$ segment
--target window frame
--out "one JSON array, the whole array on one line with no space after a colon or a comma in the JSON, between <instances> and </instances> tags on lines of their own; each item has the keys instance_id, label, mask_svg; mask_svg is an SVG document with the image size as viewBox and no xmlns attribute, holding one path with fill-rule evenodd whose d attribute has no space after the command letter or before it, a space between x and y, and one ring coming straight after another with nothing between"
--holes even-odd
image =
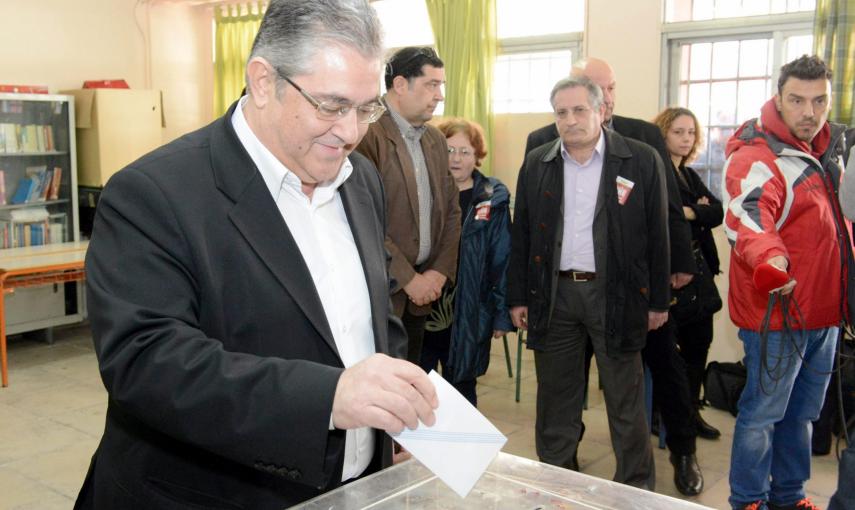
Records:
<instances>
[{"instance_id":1,"label":"window frame","mask_svg":"<svg viewBox=\"0 0 855 510\"><path fill-rule=\"evenodd\" d=\"M724 41L755 39L772 39L773 46L770 82L774 91L779 76L780 68L785 62L787 48L785 42L789 37L813 34L813 12L797 12L771 15L692 21L662 23L662 30L660 80L660 111L668 106L680 104L680 82L681 44L712 43ZM705 166L701 168L706 175L701 175L702 180L713 189L711 180L714 168ZM703 126L705 133L710 126ZM709 143L705 136L705 144Z\"/></svg>"},{"instance_id":2,"label":"window frame","mask_svg":"<svg viewBox=\"0 0 855 510\"><path fill-rule=\"evenodd\" d=\"M567 71L568 75L573 64L580 60L583 46L583 32L572 32L571 33L553 34L502 39L498 41L499 45L497 53L497 59L503 56L567 50L571 52L572 61L568 63ZM495 98L492 107L495 114L503 115L508 114L530 114L546 113L550 111L504 112L495 110Z\"/></svg>"},{"instance_id":3,"label":"window frame","mask_svg":"<svg viewBox=\"0 0 855 510\"><path fill-rule=\"evenodd\" d=\"M679 46L683 43L697 43L726 41L736 39L773 39L774 48L771 79L773 84L777 82L780 68L784 63L784 41L791 36L813 34L813 12L798 12L771 15L734 18L725 18L710 20L663 23L662 31L660 83L667 84L660 88L660 110L679 100L679 67L680 59Z\"/></svg>"}]
</instances>

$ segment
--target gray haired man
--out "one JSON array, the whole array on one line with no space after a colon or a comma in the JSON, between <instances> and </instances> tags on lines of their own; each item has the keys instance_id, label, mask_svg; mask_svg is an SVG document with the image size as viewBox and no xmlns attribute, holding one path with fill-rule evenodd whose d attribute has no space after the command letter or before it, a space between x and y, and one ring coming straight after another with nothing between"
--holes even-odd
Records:
<instances>
[{"instance_id":1,"label":"gray haired man","mask_svg":"<svg viewBox=\"0 0 855 510\"><path fill-rule=\"evenodd\" d=\"M422 421L432 425L437 401L433 386L421 368L400 359L406 352L406 335L399 320L392 315L384 244L385 200L379 175L371 162L352 152L372 122L384 112L377 93L382 67L381 27L375 13L364 0L271 0L246 67L247 93L222 118L147 155L116 174L106 186L99 205L86 263L92 330L102 378L109 395L105 431L77 501L76 508L224 508L279 509L296 504L391 463L391 441L382 431L396 432Z\"/></svg>"},{"instance_id":2,"label":"gray haired man","mask_svg":"<svg viewBox=\"0 0 855 510\"><path fill-rule=\"evenodd\" d=\"M586 342L591 338L604 391L612 443L617 461L615 481L653 490L655 473L643 402L643 374L640 353L649 330L660 327L668 318L670 273L665 190L661 172L648 170L662 164L651 147L601 127L605 108L601 88L586 77L570 77L556 82L551 97L559 139L530 151L518 177L507 300L515 326L528 330L528 347L534 350L538 384L536 430L536 448L541 461L576 470L575 456L580 430L585 387L584 364Z\"/></svg>"}]
</instances>

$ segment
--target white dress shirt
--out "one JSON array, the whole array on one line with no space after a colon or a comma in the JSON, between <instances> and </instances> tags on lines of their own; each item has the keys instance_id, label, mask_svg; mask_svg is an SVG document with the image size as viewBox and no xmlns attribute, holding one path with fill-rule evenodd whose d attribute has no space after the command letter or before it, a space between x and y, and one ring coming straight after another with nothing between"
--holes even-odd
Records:
<instances>
[{"instance_id":1,"label":"white dress shirt","mask_svg":"<svg viewBox=\"0 0 855 510\"><path fill-rule=\"evenodd\" d=\"M345 367L349 367L375 353L375 347L369 294L362 263L345 212L338 188L352 173L353 167L349 159L345 160L335 180L318 184L311 199L303 193L300 179L280 162L260 141L251 130L243 114L244 96L231 117L232 124L240 141L259 170L309 270L322 305L341 359ZM345 452L342 481L358 476L366 469L372 457L374 446L374 433L369 427L346 430Z\"/></svg>"},{"instance_id":2,"label":"white dress shirt","mask_svg":"<svg viewBox=\"0 0 855 510\"><path fill-rule=\"evenodd\" d=\"M564 223L560 266L560 270L573 270L589 272L596 272L593 237L593 224L603 166L603 158L605 146L604 136L601 128L599 138L591 157L585 162L577 162L569 153L561 141L561 154L563 158L564 186Z\"/></svg>"}]
</instances>

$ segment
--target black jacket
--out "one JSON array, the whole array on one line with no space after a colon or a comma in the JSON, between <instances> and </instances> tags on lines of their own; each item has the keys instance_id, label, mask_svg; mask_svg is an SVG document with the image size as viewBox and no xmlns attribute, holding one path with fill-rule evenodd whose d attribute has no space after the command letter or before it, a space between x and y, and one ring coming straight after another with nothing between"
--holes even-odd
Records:
<instances>
[{"instance_id":1,"label":"black jacket","mask_svg":"<svg viewBox=\"0 0 855 510\"><path fill-rule=\"evenodd\" d=\"M724 214L721 201L712 194L692 168L683 166L678 170L684 179L678 179L681 196L684 206L689 207L695 212L696 219L689 222L692 232L692 238L698 245L713 274L718 274L720 270L720 262L712 233L712 229L722 224ZM702 197L707 197L709 205L701 205L696 202ZM668 163L670 170L674 171L673 163L669 158Z\"/></svg>"},{"instance_id":2,"label":"black jacket","mask_svg":"<svg viewBox=\"0 0 855 510\"><path fill-rule=\"evenodd\" d=\"M670 260L672 272L693 273L697 271L691 248L691 230L682 211L682 202L677 182L672 172L663 172L668 194L668 225L671 256ZM670 161L670 157L666 149L665 144L658 127L651 123L644 120L612 115L612 129L622 136L646 143L655 149L664 164ZM551 123L532 132L528 135L525 152L527 154L535 148L558 138L558 132L555 124Z\"/></svg>"},{"instance_id":3,"label":"black jacket","mask_svg":"<svg viewBox=\"0 0 855 510\"><path fill-rule=\"evenodd\" d=\"M227 114L206 127L186 135L131 164L110 178L101 198L86 259L87 293L93 337L101 375L109 396L105 430L75 508L110 509L282 509L340 485L346 432L329 429L331 407L343 364L308 267L262 177L231 126L234 104ZM354 152L352 174L338 189L362 261L370 300L376 351L401 357L406 349L405 331L391 310L384 236L385 203L381 181L371 162ZM391 459L389 437L377 431L373 470Z\"/></svg>"},{"instance_id":4,"label":"black jacket","mask_svg":"<svg viewBox=\"0 0 855 510\"><path fill-rule=\"evenodd\" d=\"M598 276L606 278L605 334L608 351L614 353L640 350L645 344L649 310L668 311L670 301L669 282L670 272L665 187L661 177L661 160L649 146L605 129L605 151L598 203L604 204L595 217L595 228L600 214L605 214L606 235L595 234L595 253L605 253L605 260L596 260ZM563 162L560 152L560 142L556 140L530 152L519 174L512 232L512 245L507 300L509 306L528 306L528 345L534 349L541 348L550 322L558 276L561 238L563 230ZM615 181L619 175L631 181L634 185L625 205L618 204ZM597 238L605 239L605 246L598 246Z\"/></svg>"}]
</instances>

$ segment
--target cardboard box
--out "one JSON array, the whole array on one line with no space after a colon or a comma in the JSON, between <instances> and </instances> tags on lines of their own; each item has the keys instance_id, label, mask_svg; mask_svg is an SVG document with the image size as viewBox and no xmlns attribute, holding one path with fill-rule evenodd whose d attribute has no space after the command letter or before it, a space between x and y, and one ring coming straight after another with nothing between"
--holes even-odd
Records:
<instances>
[{"instance_id":1,"label":"cardboard box","mask_svg":"<svg viewBox=\"0 0 855 510\"><path fill-rule=\"evenodd\" d=\"M77 89L60 92L75 96L78 186L102 187L113 174L146 153L162 145L162 128L164 124L161 92L154 90L120 89Z\"/></svg>"}]
</instances>

